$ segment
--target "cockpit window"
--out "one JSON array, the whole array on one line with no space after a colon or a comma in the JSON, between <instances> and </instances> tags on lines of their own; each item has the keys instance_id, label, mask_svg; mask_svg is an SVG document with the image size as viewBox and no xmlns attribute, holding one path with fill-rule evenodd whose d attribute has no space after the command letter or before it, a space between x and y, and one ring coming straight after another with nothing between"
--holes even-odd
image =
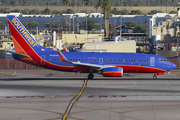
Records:
<instances>
[{"instance_id":1,"label":"cockpit window","mask_svg":"<svg viewBox=\"0 0 180 120\"><path fill-rule=\"evenodd\" d=\"M166 59L160 59L161 62L165 62L169 60Z\"/></svg>"}]
</instances>

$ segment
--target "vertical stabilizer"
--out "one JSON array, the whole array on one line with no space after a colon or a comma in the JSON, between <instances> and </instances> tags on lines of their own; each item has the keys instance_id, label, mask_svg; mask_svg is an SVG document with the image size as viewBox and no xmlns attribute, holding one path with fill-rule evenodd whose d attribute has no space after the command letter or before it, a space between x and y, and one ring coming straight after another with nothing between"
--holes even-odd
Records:
<instances>
[{"instance_id":1,"label":"vertical stabilizer","mask_svg":"<svg viewBox=\"0 0 180 120\"><path fill-rule=\"evenodd\" d=\"M40 46L34 39L23 25L18 19L16 16L12 15L7 15L7 19L8 19L9 26L11 33L12 37L15 47L16 52L23 52L28 54L30 52L34 51L34 52L38 50L38 46L39 48Z\"/></svg>"}]
</instances>

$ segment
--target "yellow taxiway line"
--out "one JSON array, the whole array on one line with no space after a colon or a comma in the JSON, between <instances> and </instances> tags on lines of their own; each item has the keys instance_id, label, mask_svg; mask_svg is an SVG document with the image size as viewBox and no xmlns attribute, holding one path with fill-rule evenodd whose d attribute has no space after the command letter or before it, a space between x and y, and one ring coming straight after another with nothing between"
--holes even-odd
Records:
<instances>
[{"instance_id":1,"label":"yellow taxiway line","mask_svg":"<svg viewBox=\"0 0 180 120\"><path fill-rule=\"evenodd\" d=\"M65 120L70 117L68 116L71 110L71 109L76 101L80 98L87 84L88 79L87 77L84 81L82 88L80 90L77 95L74 96L71 100L66 110L64 116L63 114L62 120Z\"/></svg>"}]
</instances>

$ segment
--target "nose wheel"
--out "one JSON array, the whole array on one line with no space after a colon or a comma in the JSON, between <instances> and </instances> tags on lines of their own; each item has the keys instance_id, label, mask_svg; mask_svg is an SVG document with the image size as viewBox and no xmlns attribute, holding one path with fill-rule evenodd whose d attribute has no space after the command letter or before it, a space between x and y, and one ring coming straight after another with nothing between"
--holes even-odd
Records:
<instances>
[{"instance_id":1,"label":"nose wheel","mask_svg":"<svg viewBox=\"0 0 180 120\"><path fill-rule=\"evenodd\" d=\"M93 73L91 73L88 75L88 79L93 79L94 76Z\"/></svg>"}]
</instances>

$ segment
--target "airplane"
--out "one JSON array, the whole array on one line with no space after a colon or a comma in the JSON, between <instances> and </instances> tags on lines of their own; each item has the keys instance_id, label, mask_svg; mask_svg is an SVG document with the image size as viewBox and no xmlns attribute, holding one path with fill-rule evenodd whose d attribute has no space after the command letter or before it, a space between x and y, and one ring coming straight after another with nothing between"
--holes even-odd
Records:
<instances>
[{"instance_id":1,"label":"airplane","mask_svg":"<svg viewBox=\"0 0 180 120\"><path fill-rule=\"evenodd\" d=\"M176 68L176 65L163 57L151 54L133 53L119 53L97 52L62 52L59 50L54 50L40 46L37 42L30 34L16 16L12 15L7 15L7 18L11 34L15 49L15 52L10 51L15 59L23 62L42 67L49 69L57 70L61 71L81 73L89 73L88 79L93 79L94 73L98 73L106 77L122 77L124 73L154 73L153 78L157 80L157 75L161 75L170 70Z\"/></svg>"}]
</instances>

